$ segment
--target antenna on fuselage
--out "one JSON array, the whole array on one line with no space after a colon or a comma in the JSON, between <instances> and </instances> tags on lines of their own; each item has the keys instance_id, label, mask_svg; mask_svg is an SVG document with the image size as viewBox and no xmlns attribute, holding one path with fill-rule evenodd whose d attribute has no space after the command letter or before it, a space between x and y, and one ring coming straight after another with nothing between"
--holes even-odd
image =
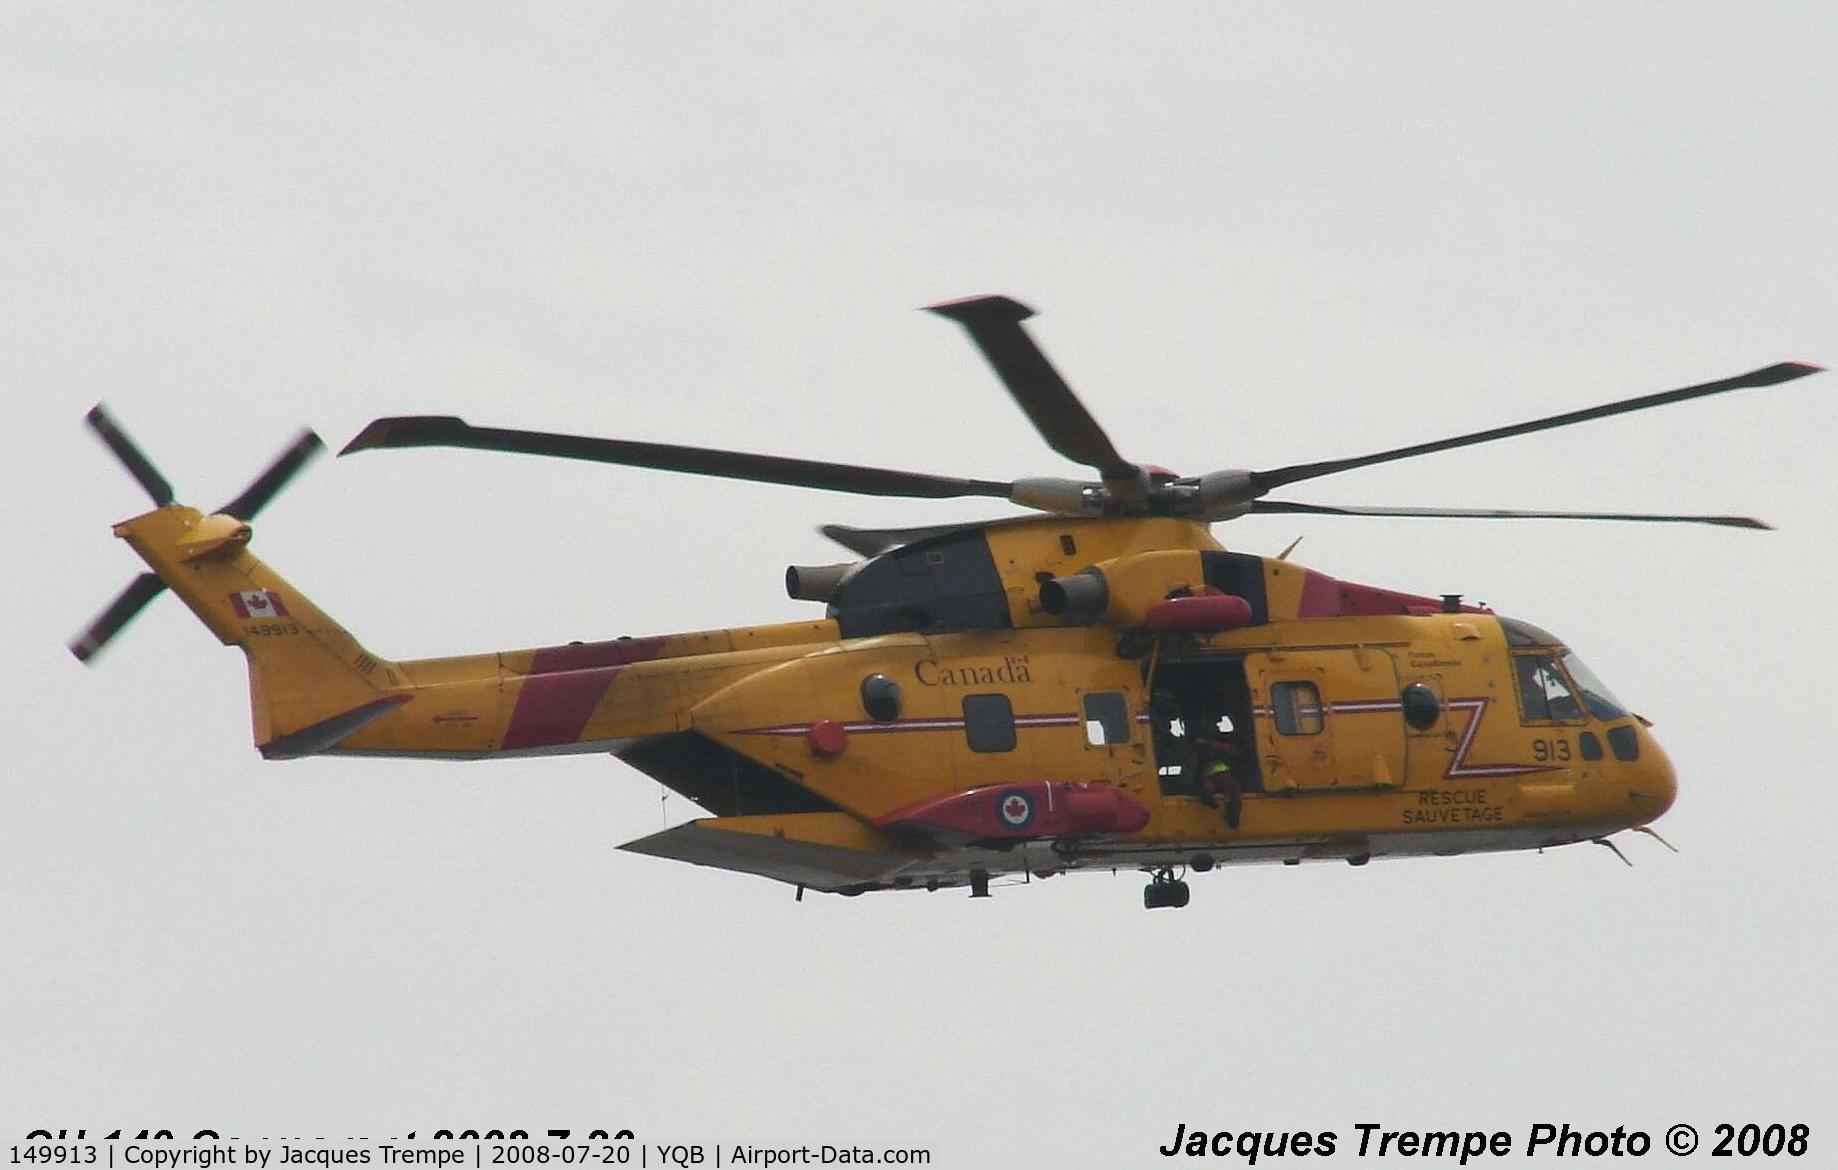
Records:
<instances>
[{"instance_id":1,"label":"antenna on fuselage","mask_svg":"<svg viewBox=\"0 0 1838 1170\"><path fill-rule=\"evenodd\" d=\"M1652 837L1674 853L1679 853L1680 851L1650 826L1643 825L1634 827L1633 831Z\"/></svg>"},{"instance_id":2,"label":"antenna on fuselage","mask_svg":"<svg viewBox=\"0 0 1838 1170\"><path fill-rule=\"evenodd\" d=\"M1592 843L1609 849L1629 867L1634 865L1614 843L1606 838L1594 838Z\"/></svg>"}]
</instances>

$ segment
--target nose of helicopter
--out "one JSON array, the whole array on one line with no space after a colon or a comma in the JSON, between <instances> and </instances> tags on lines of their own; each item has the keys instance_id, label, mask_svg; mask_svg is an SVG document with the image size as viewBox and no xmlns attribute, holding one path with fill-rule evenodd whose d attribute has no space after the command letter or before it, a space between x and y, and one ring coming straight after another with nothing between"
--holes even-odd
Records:
<instances>
[{"instance_id":1,"label":"nose of helicopter","mask_svg":"<svg viewBox=\"0 0 1838 1170\"><path fill-rule=\"evenodd\" d=\"M1671 807L1677 794L1676 774L1669 758L1648 730L1643 726L1636 732L1642 742L1638 759L1629 778L1628 794L1633 807L1633 825L1643 825L1657 819Z\"/></svg>"}]
</instances>

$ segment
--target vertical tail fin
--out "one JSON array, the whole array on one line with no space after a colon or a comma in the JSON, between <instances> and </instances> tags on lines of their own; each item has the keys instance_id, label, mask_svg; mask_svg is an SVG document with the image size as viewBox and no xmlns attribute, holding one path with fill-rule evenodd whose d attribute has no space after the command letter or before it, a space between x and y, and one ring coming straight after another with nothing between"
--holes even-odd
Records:
<instances>
[{"instance_id":1,"label":"vertical tail fin","mask_svg":"<svg viewBox=\"0 0 1838 1170\"><path fill-rule=\"evenodd\" d=\"M248 659L255 741L269 758L289 758L326 749L410 698L393 665L367 652L343 627L247 549L249 526L223 514L205 516L194 509L172 504L118 525L115 530L223 643L240 647Z\"/></svg>"},{"instance_id":2,"label":"vertical tail fin","mask_svg":"<svg viewBox=\"0 0 1838 1170\"><path fill-rule=\"evenodd\" d=\"M287 758L325 750L410 698L392 666L370 655L336 622L246 550L251 531L248 523L324 445L314 433L305 430L248 487L218 513L208 515L173 502L172 487L104 408L96 406L85 420L153 499L155 510L116 526L115 534L127 540L151 569L137 577L69 647L79 660L88 662L161 592L170 587L225 644L242 647L248 660L256 744L270 758Z\"/></svg>"}]
</instances>

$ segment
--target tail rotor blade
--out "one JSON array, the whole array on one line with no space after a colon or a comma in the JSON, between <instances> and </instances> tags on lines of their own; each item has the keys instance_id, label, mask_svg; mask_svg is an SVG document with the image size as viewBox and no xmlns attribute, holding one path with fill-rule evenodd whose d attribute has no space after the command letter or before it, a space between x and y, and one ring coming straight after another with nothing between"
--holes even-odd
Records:
<instances>
[{"instance_id":1,"label":"tail rotor blade","mask_svg":"<svg viewBox=\"0 0 1838 1170\"><path fill-rule=\"evenodd\" d=\"M171 486L139 448L100 403L85 415L86 423L109 448L154 501L156 507L164 507L173 503L175 495Z\"/></svg>"},{"instance_id":2,"label":"tail rotor blade","mask_svg":"<svg viewBox=\"0 0 1838 1170\"><path fill-rule=\"evenodd\" d=\"M301 431L287 448L237 497L218 510L244 521L251 519L314 457L324 449L324 443L312 430Z\"/></svg>"},{"instance_id":3,"label":"tail rotor blade","mask_svg":"<svg viewBox=\"0 0 1838 1170\"><path fill-rule=\"evenodd\" d=\"M167 588L165 584L155 573L145 572L136 577L90 625L80 636L69 643L69 649L80 662L88 663L151 601Z\"/></svg>"},{"instance_id":4,"label":"tail rotor blade","mask_svg":"<svg viewBox=\"0 0 1838 1170\"><path fill-rule=\"evenodd\" d=\"M168 587L156 573L141 572L68 647L80 662L89 663L143 608ZM238 496L221 510L241 520L252 518L324 445L309 429L303 432ZM86 415L86 421L161 508L174 504L174 494L170 485L100 403Z\"/></svg>"}]
</instances>

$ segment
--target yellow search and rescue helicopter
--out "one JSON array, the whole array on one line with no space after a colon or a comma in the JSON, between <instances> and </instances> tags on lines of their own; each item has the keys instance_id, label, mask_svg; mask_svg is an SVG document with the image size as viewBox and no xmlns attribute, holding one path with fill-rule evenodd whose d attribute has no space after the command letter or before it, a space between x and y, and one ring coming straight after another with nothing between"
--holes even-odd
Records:
<instances>
[{"instance_id":1,"label":"yellow search and rescue helicopter","mask_svg":"<svg viewBox=\"0 0 1838 1170\"><path fill-rule=\"evenodd\" d=\"M249 551L250 520L322 445L306 431L245 492L213 515L174 503L172 487L99 406L87 420L155 500L156 509L114 527L149 566L70 648L85 662L166 587L248 661L255 744L269 760L326 754L455 759L609 752L714 814L628 843L623 848L838 893L965 886L987 897L992 877L1131 867L1147 873L1146 908L1186 905L1185 873L1231 864L1541 849L1643 829L1674 801L1674 770L1648 730L1556 636L1480 607L1340 581L1287 560L1223 549L1208 526L1246 513L1604 519L1767 527L1744 517L1323 506L1266 499L1270 490L1348 470L1803 376L1820 369L1802 362L1461 436L1341 460L1185 477L1124 459L1023 328L1029 308L995 295L932 307L963 326L1050 447L1100 478L984 481L690 447L474 427L450 416L377 419L343 450L445 445L553 456L872 495L1007 498L1036 516L906 530L823 529L861 560L786 572L790 596L826 605L820 620L403 662L376 656Z\"/></svg>"}]
</instances>

